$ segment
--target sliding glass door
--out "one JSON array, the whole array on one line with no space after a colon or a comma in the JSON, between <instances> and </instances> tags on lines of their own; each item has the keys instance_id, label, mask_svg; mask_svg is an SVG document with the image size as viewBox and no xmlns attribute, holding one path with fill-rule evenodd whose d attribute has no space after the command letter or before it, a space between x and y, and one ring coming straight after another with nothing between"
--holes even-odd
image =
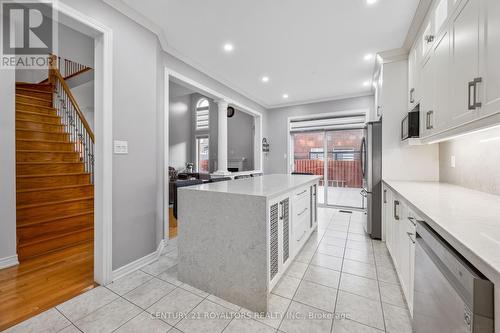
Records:
<instances>
[{"instance_id":1,"label":"sliding glass door","mask_svg":"<svg viewBox=\"0 0 500 333\"><path fill-rule=\"evenodd\" d=\"M328 154L327 162L328 170L327 170L326 201L328 205L358 208L363 208L363 201L360 193L362 189L363 179L360 157L361 143L365 132L361 129L354 129L352 130L338 130L325 132Z\"/></svg>"},{"instance_id":2,"label":"sliding glass door","mask_svg":"<svg viewBox=\"0 0 500 333\"><path fill-rule=\"evenodd\" d=\"M293 171L298 172L310 173L321 176L320 187L318 191L318 203L338 207L364 208L361 193L363 180L360 157L361 143L365 132L361 129L329 130L313 131L292 133Z\"/></svg>"}]
</instances>

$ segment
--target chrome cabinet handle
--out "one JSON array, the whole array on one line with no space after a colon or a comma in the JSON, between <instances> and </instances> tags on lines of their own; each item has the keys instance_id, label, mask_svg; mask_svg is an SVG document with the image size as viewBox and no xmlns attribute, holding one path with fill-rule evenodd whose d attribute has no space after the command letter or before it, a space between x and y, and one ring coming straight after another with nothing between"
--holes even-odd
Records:
<instances>
[{"instance_id":1,"label":"chrome cabinet handle","mask_svg":"<svg viewBox=\"0 0 500 333\"><path fill-rule=\"evenodd\" d=\"M302 192L296 194L296 196L299 196L305 193L306 191L307 193L307 190L303 190Z\"/></svg>"},{"instance_id":2,"label":"chrome cabinet handle","mask_svg":"<svg viewBox=\"0 0 500 333\"><path fill-rule=\"evenodd\" d=\"M408 237L409 237L411 242L414 244L415 244L415 240L411 237L414 236L414 233L408 232L407 233Z\"/></svg>"},{"instance_id":3,"label":"chrome cabinet handle","mask_svg":"<svg viewBox=\"0 0 500 333\"><path fill-rule=\"evenodd\" d=\"M280 211L279 220L283 220L284 212L284 207L283 202L281 202L279 203Z\"/></svg>"},{"instance_id":4,"label":"chrome cabinet handle","mask_svg":"<svg viewBox=\"0 0 500 333\"><path fill-rule=\"evenodd\" d=\"M414 96L415 88L411 88L410 91L410 103L414 103L415 101Z\"/></svg>"},{"instance_id":5,"label":"chrome cabinet handle","mask_svg":"<svg viewBox=\"0 0 500 333\"><path fill-rule=\"evenodd\" d=\"M414 225L412 226L416 226L416 219L414 217L410 217L409 215L408 220Z\"/></svg>"},{"instance_id":6,"label":"chrome cabinet handle","mask_svg":"<svg viewBox=\"0 0 500 333\"><path fill-rule=\"evenodd\" d=\"M426 129L429 130L433 129L433 123L432 119L434 112L435 111L431 110L426 113Z\"/></svg>"},{"instance_id":7,"label":"chrome cabinet handle","mask_svg":"<svg viewBox=\"0 0 500 333\"><path fill-rule=\"evenodd\" d=\"M482 78L480 77L476 78L475 78L473 82L474 82L474 107L476 108L480 108L482 107L482 103L480 102L478 102L478 84L482 82Z\"/></svg>"},{"instance_id":8,"label":"chrome cabinet handle","mask_svg":"<svg viewBox=\"0 0 500 333\"><path fill-rule=\"evenodd\" d=\"M397 200L394 200L394 219L399 221L400 219L400 217L397 211L400 204L401 203Z\"/></svg>"},{"instance_id":9,"label":"chrome cabinet handle","mask_svg":"<svg viewBox=\"0 0 500 333\"><path fill-rule=\"evenodd\" d=\"M387 189L384 189L383 196L383 201L385 205L387 202Z\"/></svg>"},{"instance_id":10,"label":"chrome cabinet handle","mask_svg":"<svg viewBox=\"0 0 500 333\"><path fill-rule=\"evenodd\" d=\"M305 235L307 231L306 229L298 239L295 240L298 241L298 242L302 240Z\"/></svg>"},{"instance_id":11,"label":"chrome cabinet handle","mask_svg":"<svg viewBox=\"0 0 500 333\"><path fill-rule=\"evenodd\" d=\"M296 215L300 216L306 212L308 208L306 208L308 207L304 208L305 209Z\"/></svg>"},{"instance_id":12,"label":"chrome cabinet handle","mask_svg":"<svg viewBox=\"0 0 500 333\"><path fill-rule=\"evenodd\" d=\"M473 101L471 91L475 94L474 89L475 91L475 83L474 81L470 81L469 83L468 81L468 110L475 110L475 102ZM474 98L475 100L475 95Z\"/></svg>"},{"instance_id":13,"label":"chrome cabinet handle","mask_svg":"<svg viewBox=\"0 0 500 333\"><path fill-rule=\"evenodd\" d=\"M367 190L366 192L363 188L363 190L361 190L360 194L364 197L366 198L367 196Z\"/></svg>"}]
</instances>

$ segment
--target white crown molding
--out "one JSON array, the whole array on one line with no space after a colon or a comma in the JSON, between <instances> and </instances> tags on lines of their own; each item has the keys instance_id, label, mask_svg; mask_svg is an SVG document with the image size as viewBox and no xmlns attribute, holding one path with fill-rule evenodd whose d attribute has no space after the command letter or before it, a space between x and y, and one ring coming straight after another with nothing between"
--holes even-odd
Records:
<instances>
[{"instance_id":1,"label":"white crown molding","mask_svg":"<svg viewBox=\"0 0 500 333\"><path fill-rule=\"evenodd\" d=\"M17 265L19 264L18 257L17 255L13 255L8 257L0 258L0 269L2 269Z\"/></svg>"},{"instance_id":2,"label":"white crown molding","mask_svg":"<svg viewBox=\"0 0 500 333\"><path fill-rule=\"evenodd\" d=\"M409 51L414 43L421 26L432 4L433 0L420 0L419 4L416 11L404 42L402 48Z\"/></svg>"},{"instance_id":3,"label":"white crown molding","mask_svg":"<svg viewBox=\"0 0 500 333\"><path fill-rule=\"evenodd\" d=\"M321 98L295 102L286 103L273 105L269 106L268 109L275 109L280 108L297 106L311 104L316 103L327 102L346 99L361 97L372 96L374 92L370 91L367 91L367 92L351 94L337 95L339 96Z\"/></svg>"}]
</instances>

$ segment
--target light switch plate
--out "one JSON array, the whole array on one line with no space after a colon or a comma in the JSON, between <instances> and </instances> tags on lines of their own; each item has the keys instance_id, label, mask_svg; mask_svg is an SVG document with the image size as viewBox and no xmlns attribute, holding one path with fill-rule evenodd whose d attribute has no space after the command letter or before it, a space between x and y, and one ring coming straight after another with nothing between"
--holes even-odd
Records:
<instances>
[{"instance_id":1,"label":"light switch plate","mask_svg":"<svg viewBox=\"0 0 500 333\"><path fill-rule=\"evenodd\" d=\"M455 155L452 155L450 159L450 164L451 168L455 168L456 166L456 159Z\"/></svg>"},{"instance_id":2,"label":"light switch plate","mask_svg":"<svg viewBox=\"0 0 500 333\"><path fill-rule=\"evenodd\" d=\"M128 141L116 140L114 140L114 154L128 154Z\"/></svg>"}]
</instances>

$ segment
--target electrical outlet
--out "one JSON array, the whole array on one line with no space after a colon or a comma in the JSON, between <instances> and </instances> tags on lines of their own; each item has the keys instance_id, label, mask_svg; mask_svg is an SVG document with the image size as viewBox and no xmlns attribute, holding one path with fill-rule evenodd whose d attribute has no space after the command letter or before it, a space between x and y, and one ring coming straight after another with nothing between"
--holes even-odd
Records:
<instances>
[{"instance_id":1,"label":"electrical outlet","mask_svg":"<svg viewBox=\"0 0 500 333\"><path fill-rule=\"evenodd\" d=\"M450 160L450 164L451 168L455 168L456 166L456 159L455 155L452 155Z\"/></svg>"}]
</instances>

